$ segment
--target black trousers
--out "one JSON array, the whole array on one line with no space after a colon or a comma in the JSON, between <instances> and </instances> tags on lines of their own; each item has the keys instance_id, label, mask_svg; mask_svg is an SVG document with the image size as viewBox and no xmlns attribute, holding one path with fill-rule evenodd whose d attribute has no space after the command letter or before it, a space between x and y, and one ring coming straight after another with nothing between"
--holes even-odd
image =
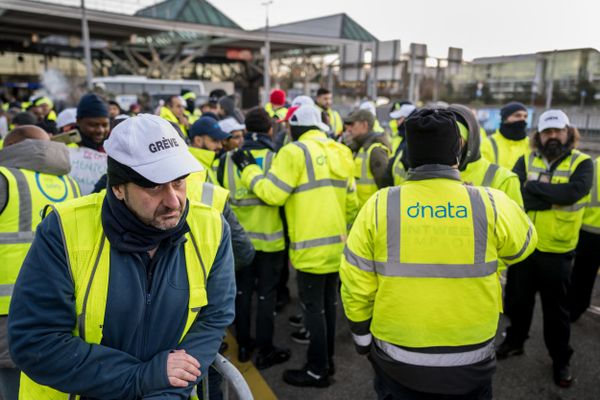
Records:
<instances>
[{"instance_id":1,"label":"black trousers","mask_svg":"<svg viewBox=\"0 0 600 400\"><path fill-rule=\"evenodd\" d=\"M255 286L257 294L256 327L256 344L260 354L268 354L273 347L274 322L276 299L276 288L278 283L284 255L284 251L270 252L257 251L252 264L236 272L237 295L236 300L236 317L235 321L237 342L241 346L251 346L251 318L252 296Z\"/></svg>"},{"instance_id":2,"label":"black trousers","mask_svg":"<svg viewBox=\"0 0 600 400\"><path fill-rule=\"evenodd\" d=\"M304 323L310 334L310 341L307 352L307 367L316 374L326 374L329 368L329 361L333 359L336 322L337 293L338 283L338 273L320 274L315 274L297 271L297 278L299 297L304 316Z\"/></svg>"},{"instance_id":3,"label":"black trousers","mask_svg":"<svg viewBox=\"0 0 600 400\"><path fill-rule=\"evenodd\" d=\"M587 309L590 305L593 289L600 264L600 235L587 232L582 230L580 232L578 245L576 250L575 261L571 277L571 286L569 292L569 300L571 321L576 321Z\"/></svg>"},{"instance_id":4,"label":"black trousers","mask_svg":"<svg viewBox=\"0 0 600 400\"><path fill-rule=\"evenodd\" d=\"M516 346L522 346L527 339L533 315L536 291L539 291L542 303L544 339L547 348L555 366L567 365L573 352L569 344L570 336L570 325L568 301L568 293L573 261L573 252L559 254L555 253L545 253L537 250L525 260L508 268L505 298L507 315L510 319L511 325L507 330L506 341Z\"/></svg>"},{"instance_id":5,"label":"black trousers","mask_svg":"<svg viewBox=\"0 0 600 400\"><path fill-rule=\"evenodd\" d=\"M430 393L415 391L400 384L391 378L373 362L372 364L375 372L374 387L378 400L492 400L492 382L490 380L485 384L469 393L458 395L449 395ZM432 382L433 387L436 382Z\"/></svg>"}]
</instances>

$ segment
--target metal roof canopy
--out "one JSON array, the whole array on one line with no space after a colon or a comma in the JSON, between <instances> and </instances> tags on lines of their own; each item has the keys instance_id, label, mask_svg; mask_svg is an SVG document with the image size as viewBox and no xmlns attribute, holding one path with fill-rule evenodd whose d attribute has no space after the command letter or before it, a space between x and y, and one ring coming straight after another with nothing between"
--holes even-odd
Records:
<instances>
[{"instance_id":1,"label":"metal roof canopy","mask_svg":"<svg viewBox=\"0 0 600 400\"><path fill-rule=\"evenodd\" d=\"M183 37L192 34L204 39L210 47L221 47L221 52L228 48L259 49L264 45L264 31L249 31L234 28L186 22L120 14L90 9L86 9L90 32L91 40L105 40L121 44L129 44L132 37L145 37L172 32L179 34ZM79 36L81 32L81 8L28 0L0 0L0 41L23 46L20 51L31 51L22 43L31 43L33 34L39 35L39 39L51 35L66 35ZM327 47L334 47L356 42L350 39L270 31L269 36L273 52L300 49L313 49Z\"/></svg>"}]
</instances>

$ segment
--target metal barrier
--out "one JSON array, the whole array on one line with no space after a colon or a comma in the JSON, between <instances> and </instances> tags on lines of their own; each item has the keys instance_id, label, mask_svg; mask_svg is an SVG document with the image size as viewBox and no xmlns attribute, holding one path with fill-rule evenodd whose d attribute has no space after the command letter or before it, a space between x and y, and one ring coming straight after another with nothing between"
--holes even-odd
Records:
<instances>
[{"instance_id":1,"label":"metal barrier","mask_svg":"<svg viewBox=\"0 0 600 400\"><path fill-rule=\"evenodd\" d=\"M254 399L249 387L240 371L228 360L220 354L217 353L215 360L211 367L221 375L224 381L223 394L223 400L229 400L230 396L230 387L232 388L236 399L241 400L252 400ZM197 386L202 388L202 399L209 400L210 398L209 374L205 375L202 380L202 385ZM195 387L190 398L194 399L198 399Z\"/></svg>"}]
</instances>

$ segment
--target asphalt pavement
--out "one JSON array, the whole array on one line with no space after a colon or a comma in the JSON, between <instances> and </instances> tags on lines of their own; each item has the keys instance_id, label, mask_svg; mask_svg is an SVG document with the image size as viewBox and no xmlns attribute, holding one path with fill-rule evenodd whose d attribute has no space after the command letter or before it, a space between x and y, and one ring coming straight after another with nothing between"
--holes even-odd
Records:
<instances>
[{"instance_id":1,"label":"asphalt pavement","mask_svg":"<svg viewBox=\"0 0 600 400\"><path fill-rule=\"evenodd\" d=\"M500 361L493 381L494 399L499 400L600 400L600 316L588 311L580 320L572 326L572 345L575 351L572 361L572 371L577 381L570 389L563 389L554 385L552 378L552 365L543 342L541 310L538 297L534 319L530 333L530 338L526 343L525 354ZM295 287L295 273L291 272L290 287L292 291L292 302L276 318L276 345L288 347L292 349L292 359L286 363L260 372L279 399L294 400L376 399L373 387L373 373L369 361L355 352L349 329L343 315L341 301L338 305L338 320L336 336L336 351L335 358L336 372L333 385L325 389L291 387L282 381L282 374L285 369L301 367L305 361L306 346L293 343L288 336L297 329L288 325L287 318L299 311ZM593 303L600 307L600 277L596 282ZM507 322L503 316L499 325L497 343L502 340L501 334Z\"/></svg>"}]
</instances>

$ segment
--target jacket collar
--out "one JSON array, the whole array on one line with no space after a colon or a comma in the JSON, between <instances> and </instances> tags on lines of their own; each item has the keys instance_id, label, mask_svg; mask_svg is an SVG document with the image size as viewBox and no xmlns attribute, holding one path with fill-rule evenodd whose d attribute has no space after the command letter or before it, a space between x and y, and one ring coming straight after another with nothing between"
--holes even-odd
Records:
<instances>
[{"instance_id":1,"label":"jacket collar","mask_svg":"<svg viewBox=\"0 0 600 400\"><path fill-rule=\"evenodd\" d=\"M214 161L216 157L216 152L208 150L189 146L188 148L192 155L202 164L205 169L211 169Z\"/></svg>"},{"instance_id":2,"label":"jacket collar","mask_svg":"<svg viewBox=\"0 0 600 400\"><path fill-rule=\"evenodd\" d=\"M409 169L408 174L408 180L412 181L416 181L439 178L446 179L461 181L460 173L457 169L450 166L438 164L426 164L413 169Z\"/></svg>"}]
</instances>

